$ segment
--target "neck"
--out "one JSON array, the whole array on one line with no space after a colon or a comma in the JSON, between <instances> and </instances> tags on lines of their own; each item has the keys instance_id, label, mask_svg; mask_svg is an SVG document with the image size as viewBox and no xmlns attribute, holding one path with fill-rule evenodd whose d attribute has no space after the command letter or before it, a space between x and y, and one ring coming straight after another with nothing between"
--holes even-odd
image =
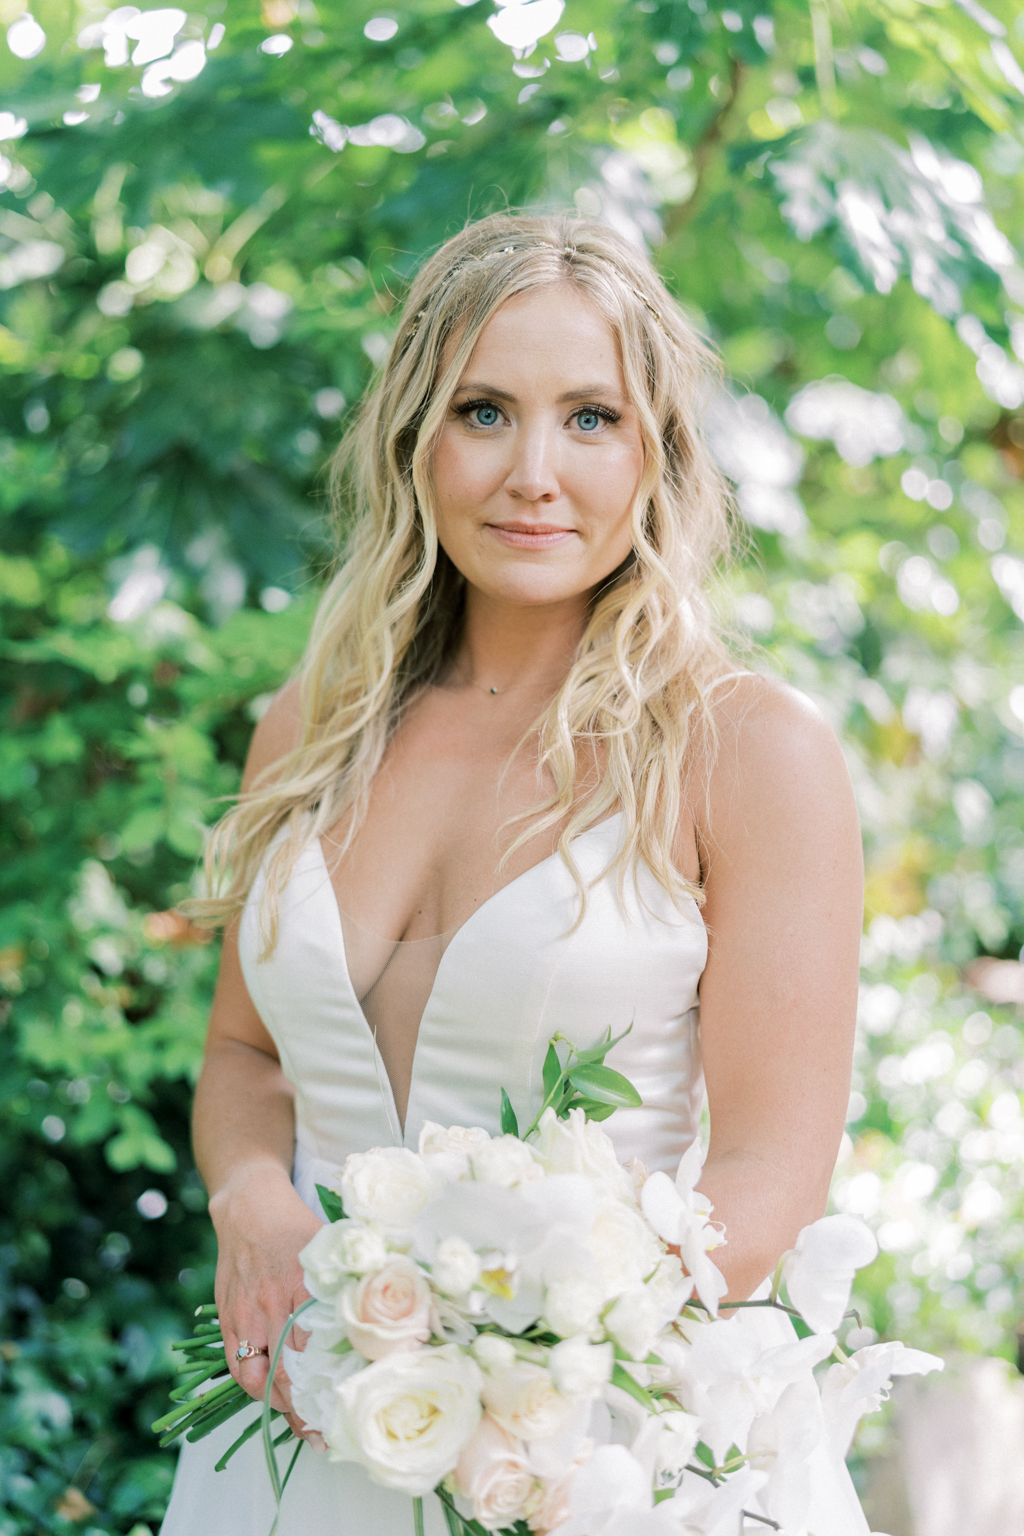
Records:
<instances>
[{"instance_id":1,"label":"neck","mask_svg":"<svg viewBox=\"0 0 1024 1536\"><path fill-rule=\"evenodd\" d=\"M450 676L451 684L482 688L500 694L509 690L546 689L553 691L568 671L586 623L587 605L586 595L559 603L526 606L493 599L470 587L467 594L464 630Z\"/></svg>"}]
</instances>

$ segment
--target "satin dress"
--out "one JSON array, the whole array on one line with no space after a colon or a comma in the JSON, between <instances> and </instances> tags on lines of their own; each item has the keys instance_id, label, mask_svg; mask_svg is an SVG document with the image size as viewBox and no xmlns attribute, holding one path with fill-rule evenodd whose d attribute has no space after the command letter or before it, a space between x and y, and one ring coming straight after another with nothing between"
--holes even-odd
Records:
<instances>
[{"instance_id":1,"label":"satin dress","mask_svg":"<svg viewBox=\"0 0 1024 1536\"><path fill-rule=\"evenodd\" d=\"M621 816L617 814L582 833L573 843L573 855L588 890L581 922L575 881L560 855L553 854L501 888L440 946L419 1026L404 1128L367 1017L349 975L344 921L319 841L313 840L297 862L281 900L279 942L263 961L258 908L265 881L256 881L239 928L240 957L248 989L296 1093L295 1189L322 1216L315 1189L352 1153L397 1143L415 1149L425 1120L499 1131L500 1088L506 1088L521 1125L530 1124L543 1098L542 1065L550 1037L558 1030L582 1049L633 1026L607 1059L636 1085L644 1103L604 1122L622 1162L636 1156L651 1170L673 1171L698 1130L704 1095L699 1036L698 986L707 958L707 935L695 901L674 902L643 865L620 892L616 874L604 872L619 848ZM275 1507L257 1436L219 1474L213 1467L246 1422L240 1416L202 1441L183 1447L162 1536L267 1536ZM374 1484L355 1464L333 1462L304 1446L283 1499L278 1536L413 1536L410 1498ZM427 1536L445 1536L441 1506L432 1494L424 1500Z\"/></svg>"}]
</instances>

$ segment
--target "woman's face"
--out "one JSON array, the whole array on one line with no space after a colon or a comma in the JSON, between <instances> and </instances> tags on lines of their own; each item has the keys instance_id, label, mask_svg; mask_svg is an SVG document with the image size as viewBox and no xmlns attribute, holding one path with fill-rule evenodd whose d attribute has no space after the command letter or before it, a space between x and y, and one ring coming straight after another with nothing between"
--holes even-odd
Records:
<instances>
[{"instance_id":1,"label":"woman's face","mask_svg":"<svg viewBox=\"0 0 1024 1536\"><path fill-rule=\"evenodd\" d=\"M439 542L471 587L493 599L531 607L585 597L622 563L631 550L630 510L643 468L642 440L636 413L627 397L617 343L610 326L588 299L568 283L556 283L509 299L483 329L454 396L434 454L433 469Z\"/></svg>"}]
</instances>

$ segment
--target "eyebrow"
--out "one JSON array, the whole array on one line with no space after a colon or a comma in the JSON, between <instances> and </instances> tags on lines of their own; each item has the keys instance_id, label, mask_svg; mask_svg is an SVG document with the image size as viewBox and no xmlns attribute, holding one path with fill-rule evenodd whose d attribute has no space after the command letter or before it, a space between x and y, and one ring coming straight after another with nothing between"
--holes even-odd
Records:
<instances>
[{"instance_id":1,"label":"eyebrow","mask_svg":"<svg viewBox=\"0 0 1024 1536\"><path fill-rule=\"evenodd\" d=\"M624 397L618 387L603 382L572 389L564 392L557 397L557 403L562 404L602 397L623 401ZM459 385L456 394L468 393L483 395L512 403L517 399L512 393L499 387L483 382L468 381Z\"/></svg>"}]
</instances>

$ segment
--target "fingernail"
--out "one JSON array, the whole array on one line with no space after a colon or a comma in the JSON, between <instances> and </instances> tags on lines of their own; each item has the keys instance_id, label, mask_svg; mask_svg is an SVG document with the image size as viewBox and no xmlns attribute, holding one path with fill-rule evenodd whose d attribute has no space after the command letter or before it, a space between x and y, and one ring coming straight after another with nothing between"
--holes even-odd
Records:
<instances>
[{"instance_id":1,"label":"fingernail","mask_svg":"<svg viewBox=\"0 0 1024 1536\"><path fill-rule=\"evenodd\" d=\"M305 1435L305 1438L314 1452L317 1454L322 1454L326 1452L327 1446L325 1439L320 1433L314 1430L308 1430Z\"/></svg>"}]
</instances>

